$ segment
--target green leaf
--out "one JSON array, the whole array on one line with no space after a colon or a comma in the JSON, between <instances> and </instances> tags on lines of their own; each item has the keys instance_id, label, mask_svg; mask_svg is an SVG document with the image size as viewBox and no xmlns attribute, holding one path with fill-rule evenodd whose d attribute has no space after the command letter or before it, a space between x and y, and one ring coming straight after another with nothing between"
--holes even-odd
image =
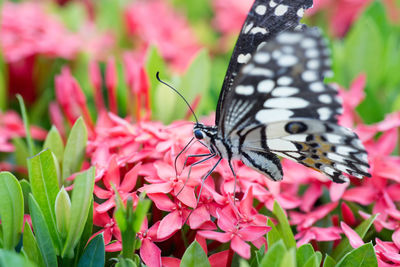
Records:
<instances>
[{"instance_id":1,"label":"green leaf","mask_svg":"<svg viewBox=\"0 0 400 267\"><path fill-rule=\"evenodd\" d=\"M25 143L21 138L14 138L12 141L14 146L15 150L14 149L15 160L18 166L22 166L26 167L27 165L27 158L31 157L30 156L30 154L28 148Z\"/></svg>"},{"instance_id":2,"label":"green leaf","mask_svg":"<svg viewBox=\"0 0 400 267\"><path fill-rule=\"evenodd\" d=\"M92 267L103 267L105 262L105 248L104 239L102 234L98 234L90 241L78 263L78 267L87 267L85 266Z\"/></svg>"},{"instance_id":3,"label":"green leaf","mask_svg":"<svg viewBox=\"0 0 400 267\"><path fill-rule=\"evenodd\" d=\"M317 254L313 254L305 263L306 264L300 266L309 267L319 267L320 265L320 264Z\"/></svg>"},{"instance_id":4,"label":"green leaf","mask_svg":"<svg viewBox=\"0 0 400 267\"><path fill-rule=\"evenodd\" d=\"M23 238L23 245L22 249L25 254L31 261L35 263L39 266L43 266L44 264L43 258L37 243L36 239L28 222L25 222Z\"/></svg>"},{"instance_id":5,"label":"green leaf","mask_svg":"<svg viewBox=\"0 0 400 267\"><path fill-rule=\"evenodd\" d=\"M151 46L148 51L147 56L145 68L150 82L150 97L153 109L157 110L158 111L156 104L156 97L154 97L158 94L156 92L160 83L159 82L156 77L156 73L158 72L160 73L160 77L162 78L167 76L167 68L165 63L162 57L155 46Z\"/></svg>"},{"instance_id":6,"label":"green leaf","mask_svg":"<svg viewBox=\"0 0 400 267\"><path fill-rule=\"evenodd\" d=\"M266 224L271 227L271 229L267 234L268 247L270 247L275 243L282 239L282 238L275 225L269 218Z\"/></svg>"},{"instance_id":7,"label":"green leaf","mask_svg":"<svg viewBox=\"0 0 400 267\"><path fill-rule=\"evenodd\" d=\"M32 156L36 153L34 144L30 131L30 127L28 117L27 115L25 106L24 101L21 95L17 95L17 98L19 102L23 120L24 124L25 132L28 145L29 152L30 156Z\"/></svg>"},{"instance_id":8,"label":"green leaf","mask_svg":"<svg viewBox=\"0 0 400 267\"><path fill-rule=\"evenodd\" d=\"M32 193L30 184L27 180L23 179L19 181L23 194L24 206L24 210L25 214L29 214L29 203L28 205L29 194Z\"/></svg>"},{"instance_id":9,"label":"green leaf","mask_svg":"<svg viewBox=\"0 0 400 267\"><path fill-rule=\"evenodd\" d=\"M330 256L327 253L325 256L324 264L323 262L323 267L334 267L336 265L336 261Z\"/></svg>"},{"instance_id":10,"label":"green leaf","mask_svg":"<svg viewBox=\"0 0 400 267\"><path fill-rule=\"evenodd\" d=\"M13 251L3 250L5 249L0 249L0 266L9 266L28 267L35 267L36 265L21 255Z\"/></svg>"},{"instance_id":11,"label":"green leaf","mask_svg":"<svg viewBox=\"0 0 400 267\"><path fill-rule=\"evenodd\" d=\"M294 238L294 236L286 216L283 210L277 201L274 202L273 212L277 218L279 223L275 226L282 237L285 244L287 248L292 248L296 247L296 242Z\"/></svg>"},{"instance_id":12,"label":"green leaf","mask_svg":"<svg viewBox=\"0 0 400 267\"><path fill-rule=\"evenodd\" d=\"M337 267L361 267L365 266L372 267L378 266L378 264L375 252L372 243L367 243L356 249L348 253L340 260L336 266Z\"/></svg>"},{"instance_id":13,"label":"green leaf","mask_svg":"<svg viewBox=\"0 0 400 267\"><path fill-rule=\"evenodd\" d=\"M337 247L334 250L331 257L337 261L343 257L344 255L353 249L351 246L347 237L344 237ZM378 215L375 214L361 223L361 224L357 226L355 230L358 235L363 239L365 235L371 226Z\"/></svg>"},{"instance_id":14,"label":"green leaf","mask_svg":"<svg viewBox=\"0 0 400 267\"><path fill-rule=\"evenodd\" d=\"M296 254L295 248L290 248L292 249L287 250L281 262L280 267L296 267L296 257L295 252Z\"/></svg>"},{"instance_id":15,"label":"green leaf","mask_svg":"<svg viewBox=\"0 0 400 267\"><path fill-rule=\"evenodd\" d=\"M80 170L82 163L84 159L87 140L87 132L86 127L82 118L80 117L75 123L71 130L66 144L63 158L62 169L62 177L63 181L71 175L76 172Z\"/></svg>"},{"instance_id":16,"label":"green leaf","mask_svg":"<svg viewBox=\"0 0 400 267\"><path fill-rule=\"evenodd\" d=\"M92 234L93 224L93 199L92 199L88 214L88 218L87 218L85 226L81 237L78 244L76 252L77 254L75 259L78 260L82 254L84 250L86 245Z\"/></svg>"},{"instance_id":17,"label":"green leaf","mask_svg":"<svg viewBox=\"0 0 400 267\"><path fill-rule=\"evenodd\" d=\"M135 267L137 266L135 262L131 259L124 258L120 257L118 262L115 266L118 267Z\"/></svg>"},{"instance_id":18,"label":"green leaf","mask_svg":"<svg viewBox=\"0 0 400 267\"><path fill-rule=\"evenodd\" d=\"M180 86L180 89L185 97L189 103L193 102L197 96L201 96L201 100L199 105L197 109L196 108L197 113L203 114L203 111L207 110L208 106L210 105L215 109L215 102L210 98L210 94L209 92L210 88L211 76L211 64L209 56L207 50L202 49L196 56L182 78ZM187 105L182 101L177 102L177 109L175 109L178 114L185 114L188 110Z\"/></svg>"},{"instance_id":19,"label":"green leaf","mask_svg":"<svg viewBox=\"0 0 400 267\"><path fill-rule=\"evenodd\" d=\"M55 206L55 214L56 216L57 228L59 232L63 239L65 238L69 230L69 226L71 206L71 202L68 194L64 188L63 186L56 197Z\"/></svg>"},{"instance_id":20,"label":"green leaf","mask_svg":"<svg viewBox=\"0 0 400 267\"><path fill-rule=\"evenodd\" d=\"M44 215L40 209L39 205L32 194L30 194L29 199L29 205L33 228L36 236L38 246L41 252L45 266L52 267L57 265L56 248L53 244L50 232L47 223L46 223Z\"/></svg>"},{"instance_id":21,"label":"green leaf","mask_svg":"<svg viewBox=\"0 0 400 267\"><path fill-rule=\"evenodd\" d=\"M62 253L62 257L72 258L74 254L74 248L78 243L84 229L92 201L94 184L94 169L92 166L90 169L77 175L74 180L74 187L72 193L72 200L71 209L73 212L71 213L69 225L69 231L64 246Z\"/></svg>"},{"instance_id":22,"label":"green leaf","mask_svg":"<svg viewBox=\"0 0 400 267\"><path fill-rule=\"evenodd\" d=\"M180 265L182 267L209 267L210 265L207 256L204 251L203 249L197 241L193 241L189 247L186 250L182 258Z\"/></svg>"},{"instance_id":23,"label":"green leaf","mask_svg":"<svg viewBox=\"0 0 400 267\"><path fill-rule=\"evenodd\" d=\"M18 181L15 176L8 172L0 172L0 214L2 231L2 247L9 250L13 250L18 243L21 235L23 223L24 207L23 196L21 187Z\"/></svg>"},{"instance_id":24,"label":"green leaf","mask_svg":"<svg viewBox=\"0 0 400 267\"><path fill-rule=\"evenodd\" d=\"M296 255L296 258L297 266L301 267L302 266L315 254L314 250L311 244L305 244L298 248Z\"/></svg>"},{"instance_id":25,"label":"green leaf","mask_svg":"<svg viewBox=\"0 0 400 267\"><path fill-rule=\"evenodd\" d=\"M145 218L149 210L151 203L152 202L148 199L144 199L145 194L144 194L140 196L140 199L138 203L134 213L133 230L135 233L139 232Z\"/></svg>"},{"instance_id":26,"label":"green leaf","mask_svg":"<svg viewBox=\"0 0 400 267\"><path fill-rule=\"evenodd\" d=\"M261 261L260 266L265 267L276 267L280 266L281 263L284 255L286 253L286 249L284 244L282 240L280 240L276 242L271 246L270 245L266 253Z\"/></svg>"},{"instance_id":27,"label":"green leaf","mask_svg":"<svg viewBox=\"0 0 400 267\"><path fill-rule=\"evenodd\" d=\"M50 233L52 240L56 247L57 253L61 248L61 239L57 230L55 211L55 202L59 189L58 181L55 163L52 154L50 150L46 150L33 157L28 159L28 169L32 193L42 212Z\"/></svg>"},{"instance_id":28,"label":"green leaf","mask_svg":"<svg viewBox=\"0 0 400 267\"><path fill-rule=\"evenodd\" d=\"M62 160L63 160L64 146L62 139L56 127L52 126L51 130L48 132L47 136L43 145L43 149L49 149L53 152L56 157L59 164L61 164Z\"/></svg>"}]
</instances>

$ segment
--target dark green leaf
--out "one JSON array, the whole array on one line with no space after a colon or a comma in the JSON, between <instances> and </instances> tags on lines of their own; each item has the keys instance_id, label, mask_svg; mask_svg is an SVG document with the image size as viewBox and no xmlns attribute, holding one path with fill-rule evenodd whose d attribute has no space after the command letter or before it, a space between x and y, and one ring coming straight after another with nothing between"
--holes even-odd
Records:
<instances>
[{"instance_id":1,"label":"dark green leaf","mask_svg":"<svg viewBox=\"0 0 400 267\"><path fill-rule=\"evenodd\" d=\"M323 267L334 267L336 265L336 261L330 256L327 253L325 256L324 264L323 262Z\"/></svg>"},{"instance_id":2,"label":"dark green leaf","mask_svg":"<svg viewBox=\"0 0 400 267\"><path fill-rule=\"evenodd\" d=\"M5 249L0 249L0 266L9 266L28 267L35 267L36 265L21 255L13 251L3 250Z\"/></svg>"},{"instance_id":3,"label":"dark green leaf","mask_svg":"<svg viewBox=\"0 0 400 267\"><path fill-rule=\"evenodd\" d=\"M137 233L138 232L139 232L144 220L144 219L146 216L151 204L151 201L148 199L143 199L145 195L144 194L140 197L140 201L138 203L134 213L133 231Z\"/></svg>"},{"instance_id":4,"label":"dark green leaf","mask_svg":"<svg viewBox=\"0 0 400 267\"><path fill-rule=\"evenodd\" d=\"M267 251L261 261L260 266L265 267L276 267L280 266L281 263L284 256L286 252L286 249L284 244L282 240L280 240L276 242L271 246L269 246Z\"/></svg>"},{"instance_id":5,"label":"dark green leaf","mask_svg":"<svg viewBox=\"0 0 400 267\"><path fill-rule=\"evenodd\" d=\"M61 248L61 239L57 230L55 212L55 201L59 190L59 186L54 158L50 150L46 150L33 157L28 159L28 168L32 192L33 195L40 208L40 209L43 214L53 242L56 246L58 252Z\"/></svg>"},{"instance_id":6,"label":"dark green leaf","mask_svg":"<svg viewBox=\"0 0 400 267\"><path fill-rule=\"evenodd\" d=\"M93 224L93 199L92 199L88 214L88 218L87 218L86 222L81 238L80 237L79 243L77 247L77 251L76 260L79 259L82 254L87 243L92 234Z\"/></svg>"},{"instance_id":7,"label":"dark green leaf","mask_svg":"<svg viewBox=\"0 0 400 267\"><path fill-rule=\"evenodd\" d=\"M79 171L81 167L85 155L87 139L87 132L86 127L82 118L79 118L75 123L70 133L66 144L63 158L62 169L62 176L63 182L67 178L74 173Z\"/></svg>"},{"instance_id":8,"label":"dark green leaf","mask_svg":"<svg viewBox=\"0 0 400 267\"><path fill-rule=\"evenodd\" d=\"M6 109L7 103L7 98L8 100L7 93L6 81L7 73L6 68L1 54L0 52L0 111L2 111Z\"/></svg>"},{"instance_id":9,"label":"dark green leaf","mask_svg":"<svg viewBox=\"0 0 400 267\"><path fill-rule=\"evenodd\" d=\"M69 229L62 253L62 257L66 257L70 258L73 257L75 247L78 243L81 236L83 232L90 208L92 200L93 195L94 181L94 168L92 167L86 171L79 174L75 177L74 182L74 187L72 192L71 209L72 212L70 218Z\"/></svg>"},{"instance_id":10,"label":"dark green leaf","mask_svg":"<svg viewBox=\"0 0 400 267\"><path fill-rule=\"evenodd\" d=\"M25 254L31 261L35 263L39 266L44 266L43 258L37 243L36 239L28 222L25 222L23 238L23 248L22 248Z\"/></svg>"},{"instance_id":11,"label":"dark green leaf","mask_svg":"<svg viewBox=\"0 0 400 267\"><path fill-rule=\"evenodd\" d=\"M273 212L277 218L279 223L275 226L282 237L285 244L287 248L291 248L296 247L296 241L295 241L293 233L291 229L287 218L283 210L279 204L279 203L275 201L274 203Z\"/></svg>"},{"instance_id":12,"label":"dark green leaf","mask_svg":"<svg viewBox=\"0 0 400 267\"><path fill-rule=\"evenodd\" d=\"M24 206L22 190L20 185L18 181L15 176L8 172L0 172L0 211L1 225L3 233L2 238L2 247L6 249L11 250L15 248L19 241L22 229L23 224Z\"/></svg>"},{"instance_id":13,"label":"dark green leaf","mask_svg":"<svg viewBox=\"0 0 400 267\"><path fill-rule=\"evenodd\" d=\"M378 265L376 255L372 243L368 243L348 253L340 260L336 266L337 267L361 267L365 266L372 267L377 267Z\"/></svg>"},{"instance_id":14,"label":"dark green leaf","mask_svg":"<svg viewBox=\"0 0 400 267\"><path fill-rule=\"evenodd\" d=\"M298 266L311 267L318 267L320 266L320 262L319 262L317 254L313 254L305 263L304 265L300 265Z\"/></svg>"},{"instance_id":15,"label":"dark green leaf","mask_svg":"<svg viewBox=\"0 0 400 267\"><path fill-rule=\"evenodd\" d=\"M301 267L302 266L314 255L314 251L313 247L309 244L305 244L298 248L296 255L296 258L297 266Z\"/></svg>"},{"instance_id":16,"label":"dark green leaf","mask_svg":"<svg viewBox=\"0 0 400 267\"><path fill-rule=\"evenodd\" d=\"M347 237L346 237L342 239L342 240L332 253L332 257L337 261L342 258L345 254L352 250L352 248ZM369 218L361 223L361 224L357 226L355 230L360 237L363 238L373 223L377 216L377 214L373 215Z\"/></svg>"},{"instance_id":17,"label":"dark green leaf","mask_svg":"<svg viewBox=\"0 0 400 267\"><path fill-rule=\"evenodd\" d=\"M209 267L210 265L207 256L204 251L203 249L197 241L194 241L186 250L182 258L180 265L182 267Z\"/></svg>"},{"instance_id":18,"label":"dark green leaf","mask_svg":"<svg viewBox=\"0 0 400 267\"><path fill-rule=\"evenodd\" d=\"M23 179L21 180L19 180L20 185L23 193L24 207L25 214L29 214L29 206L28 204L29 194L32 193L30 184L27 180Z\"/></svg>"},{"instance_id":19,"label":"dark green leaf","mask_svg":"<svg viewBox=\"0 0 400 267\"><path fill-rule=\"evenodd\" d=\"M43 260L46 266L50 267L57 266L56 248L52 241L51 235L47 224L45 220L44 215L40 209L39 205L34 198L34 196L30 193L29 200L29 205L30 209L33 228L36 236L38 246L40 250L43 257Z\"/></svg>"},{"instance_id":20,"label":"dark green leaf","mask_svg":"<svg viewBox=\"0 0 400 267\"><path fill-rule=\"evenodd\" d=\"M103 267L105 262L105 248L104 239L102 234L99 234L93 238L89 243L86 248L82 256L79 261L78 266L79 267Z\"/></svg>"}]
</instances>

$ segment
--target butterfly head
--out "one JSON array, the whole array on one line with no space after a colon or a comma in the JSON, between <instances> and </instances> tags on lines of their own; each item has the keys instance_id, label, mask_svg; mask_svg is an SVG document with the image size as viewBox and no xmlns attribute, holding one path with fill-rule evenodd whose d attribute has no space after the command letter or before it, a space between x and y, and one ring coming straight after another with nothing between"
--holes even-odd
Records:
<instances>
[{"instance_id":1,"label":"butterfly head","mask_svg":"<svg viewBox=\"0 0 400 267\"><path fill-rule=\"evenodd\" d=\"M211 139L215 139L216 135L217 135L217 131L216 127L208 126L205 125L200 123L196 123L193 129L193 133L196 139L204 141L204 142L209 144L211 140Z\"/></svg>"}]
</instances>

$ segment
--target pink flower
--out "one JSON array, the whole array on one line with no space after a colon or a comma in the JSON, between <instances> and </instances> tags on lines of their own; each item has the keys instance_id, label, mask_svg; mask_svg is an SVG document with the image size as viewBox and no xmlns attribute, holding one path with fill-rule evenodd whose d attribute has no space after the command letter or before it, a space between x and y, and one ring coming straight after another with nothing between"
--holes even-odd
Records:
<instances>
[{"instance_id":1,"label":"pink flower","mask_svg":"<svg viewBox=\"0 0 400 267\"><path fill-rule=\"evenodd\" d=\"M14 146L11 142L13 138L21 137L25 137L25 130L23 122L20 117L16 112L12 111L8 111L4 113L0 110L0 152L14 152ZM48 132L38 127L32 126L30 130L32 137L37 140L44 140Z\"/></svg>"},{"instance_id":2,"label":"pink flower","mask_svg":"<svg viewBox=\"0 0 400 267\"><path fill-rule=\"evenodd\" d=\"M400 264L400 253L399 255L400 248L395 243L391 242L387 242L381 241L378 237L374 240L376 241L375 250L378 260L378 266L380 267L399 266Z\"/></svg>"},{"instance_id":3,"label":"pink flower","mask_svg":"<svg viewBox=\"0 0 400 267\"><path fill-rule=\"evenodd\" d=\"M321 241L332 241L336 240L341 239L341 229L337 227L330 227L326 228L316 227L311 227L300 231L295 235L295 239L298 240L297 243L298 248L304 244L308 243L312 240Z\"/></svg>"},{"instance_id":4,"label":"pink flower","mask_svg":"<svg viewBox=\"0 0 400 267\"><path fill-rule=\"evenodd\" d=\"M143 261L147 266L152 267L161 267L161 250L153 242L162 241L157 239L157 233L160 222L158 222L152 226L153 227L148 228L148 222L146 217L141 228L141 229L137 234L138 238L140 239L142 243L140 249L140 255Z\"/></svg>"},{"instance_id":5,"label":"pink flower","mask_svg":"<svg viewBox=\"0 0 400 267\"><path fill-rule=\"evenodd\" d=\"M135 188L138 174L141 164L138 164L128 172L125 174L124 178L121 183L119 167L115 156L113 156L110 163L108 170L103 180L104 185L106 189L104 189L95 184L94 193L98 198L102 199L106 199L106 201L95 208L99 213L103 213L108 211L115 206L115 193L114 188L118 192L120 197L121 197L122 201L126 201L128 197L132 197L134 200L134 204L138 199L136 193L132 191Z\"/></svg>"},{"instance_id":6,"label":"pink flower","mask_svg":"<svg viewBox=\"0 0 400 267\"><path fill-rule=\"evenodd\" d=\"M185 70L193 56L199 51L200 47L185 18L171 9L165 1L156 0L154 1L138 1L128 8L125 15L127 27L130 33L141 39L143 46L155 45L159 50L165 59L169 61L175 69L181 71Z\"/></svg>"},{"instance_id":7,"label":"pink flower","mask_svg":"<svg viewBox=\"0 0 400 267\"><path fill-rule=\"evenodd\" d=\"M268 232L270 228L266 226L253 225L249 225L241 223L240 221L229 208L225 209L227 208L217 211L218 219L218 226L223 232L217 232L206 230L197 232L199 235L205 238L210 239L216 240L219 242L224 243L231 242L230 248L237 253L242 257L248 259L250 258L250 245L247 244L246 241L255 243L254 242L263 236Z\"/></svg>"},{"instance_id":8,"label":"pink flower","mask_svg":"<svg viewBox=\"0 0 400 267\"><path fill-rule=\"evenodd\" d=\"M216 14L213 23L216 28L220 31L225 34L237 34L240 30L252 5L254 1L248 0L237 1L235 0L213 0L213 6Z\"/></svg>"},{"instance_id":9,"label":"pink flower","mask_svg":"<svg viewBox=\"0 0 400 267\"><path fill-rule=\"evenodd\" d=\"M341 228L348 239L350 243L350 244L353 248L357 248L363 245L364 243L363 241L357 233L350 227L344 222L341 222Z\"/></svg>"}]
</instances>

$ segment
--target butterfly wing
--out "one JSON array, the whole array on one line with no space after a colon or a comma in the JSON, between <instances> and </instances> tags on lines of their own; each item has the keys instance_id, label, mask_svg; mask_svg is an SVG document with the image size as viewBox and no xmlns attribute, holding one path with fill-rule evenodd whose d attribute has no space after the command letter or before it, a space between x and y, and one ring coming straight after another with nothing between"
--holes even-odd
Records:
<instances>
[{"instance_id":1,"label":"butterfly wing","mask_svg":"<svg viewBox=\"0 0 400 267\"><path fill-rule=\"evenodd\" d=\"M249 61L256 48L263 42L265 42L272 38L278 33L287 29L291 29L299 25L299 21L303 15L305 10L312 6L312 0L256 0L251 8L245 21L231 57L227 72L223 84L219 98L217 107L216 122L218 126L220 119L220 111L225 101L225 97L232 88L233 83L241 67Z\"/></svg>"},{"instance_id":2,"label":"butterfly wing","mask_svg":"<svg viewBox=\"0 0 400 267\"><path fill-rule=\"evenodd\" d=\"M336 182L342 182L346 180L342 172L358 177L369 176L367 155L363 146L356 135L349 130L338 125L336 117L341 113L341 105L337 95L337 89L333 86L323 83L324 76L331 74L328 47L319 30L315 28L305 28L300 30L289 30L281 33L257 50L248 64L243 67L235 81L231 91L227 92L221 111L221 122L219 126L220 134L226 139L239 146L239 154L244 155L257 152L272 153L294 160L306 166L319 170ZM256 156L250 167L262 166ZM267 171L263 168L258 168L262 173ZM248 166L247 161L242 159Z\"/></svg>"}]
</instances>

